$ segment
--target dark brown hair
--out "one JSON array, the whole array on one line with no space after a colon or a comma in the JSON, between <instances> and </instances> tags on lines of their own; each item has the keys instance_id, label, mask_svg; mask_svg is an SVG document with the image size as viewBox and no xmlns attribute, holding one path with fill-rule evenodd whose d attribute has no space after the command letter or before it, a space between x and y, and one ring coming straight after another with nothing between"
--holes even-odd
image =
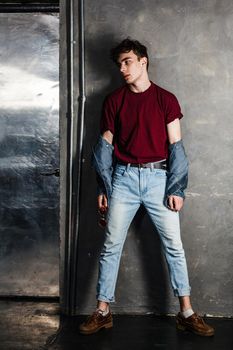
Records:
<instances>
[{"instance_id":1,"label":"dark brown hair","mask_svg":"<svg viewBox=\"0 0 233 350\"><path fill-rule=\"evenodd\" d=\"M123 41L113 48L111 49L110 54L111 59L118 65L118 59L120 54L123 53L130 52L131 50L133 51L136 56L137 54L138 59L145 57L147 58L147 71L148 69L149 63L149 59L147 51L147 48L138 41L137 40L133 40L129 37L123 40Z\"/></svg>"}]
</instances>

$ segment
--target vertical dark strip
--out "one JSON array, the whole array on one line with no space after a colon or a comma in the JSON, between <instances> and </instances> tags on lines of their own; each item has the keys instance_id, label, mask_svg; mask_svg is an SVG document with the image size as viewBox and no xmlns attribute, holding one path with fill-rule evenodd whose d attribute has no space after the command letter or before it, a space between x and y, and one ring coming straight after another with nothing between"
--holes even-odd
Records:
<instances>
[{"instance_id":1,"label":"vertical dark strip","mask_svg":"<svg viewBox=\"0 0 233 350\"><path fill-rule=\"evenodd\" d=\"M64 293L63 298L63 307L65 313L70 314L71 304L70 298L70 294L72 279L72 256L71 252L72 236L72 222L71 218L72 206L72 158L73 154L72 150L73 138L73 107L72 89L73 85L72 80L73 75L72 56L72 45L71 40L73 31L72 20L72 0L68 0L65 7L66 13L66 34L67 64L67 112L66 116L67 120L67 159L66 186L67 190L66 195L66 214L65 237L65 248L64 262L65 268L64 267L63 285L64 283L63 290Z\"/></svg>"},{"instance_id":2,"label":"vertical dark strip","mask_svg":"<svg viewBox=\"0 0 233 350\"><path fill-rule=\"evenodd\" d=\"M76 132L74 131L73 135L77 137L76 143L74 140L74 144L76 144L76 149L74 150L73 179L74 196L73 199L72 221L73 225L73 235L72 246L73 250L72 269L72 278L71 301L71 313L75 315L76 311L77 289L78 289L77 280L78 253L79 229L80 216L81 196L81 190L80 192L81 185L82 165L83 143L84 116L85 102L85 78L84 55L84 5L83 0L79 0L78 11L78 51L79 57L78 56L79 66L79 77L78 88L79 92L78 101L78 114L75 127L76 127Z\"/></svg>"},{"instance_id":3,"label":"vertical dark strip","mask_svg":"<svg viewBox=\"0 0 233 350\"><path fill-rule=\"evenodd\" d=\"M74 0L66 1L66 19L67 63L67 131L67 166L66 179L67 183L66 204L66 221L65 244L65 263L63 282L63 310L66 314L73 315L76 313L77 281L78 250L79 225L80 209L80 189L82 165L83 131L85 98L84 75L84 21L83 0L79 0L78 6L78 33L74 33L74 18L77 18L74 14ZM75 86L74 81L76 73L74 70L76 65L80 68L78 74L79 78L78 85ZM74 60L74 45L78 45L78 66ZM78 108L76 113L76 102L75 97L77 93L78 97ZM73 38L78 38L78 42Z\"/></svg>"}]
</instances>

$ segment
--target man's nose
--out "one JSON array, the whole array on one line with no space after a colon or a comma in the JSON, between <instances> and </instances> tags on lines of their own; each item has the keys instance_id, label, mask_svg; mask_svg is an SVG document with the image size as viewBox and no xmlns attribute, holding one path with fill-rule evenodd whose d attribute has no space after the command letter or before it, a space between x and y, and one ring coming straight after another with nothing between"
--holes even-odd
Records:
<instances>
[{"instance_id":1,"label":"man's nose","mask_svg":"<svg viewBox=\"0 0 233 350\"><path fill-rule=\"evenodd\" d=\"M120 67L120 71L122 74L125 70L125 66L122 64Z\"/></svg>"}]
</instances>

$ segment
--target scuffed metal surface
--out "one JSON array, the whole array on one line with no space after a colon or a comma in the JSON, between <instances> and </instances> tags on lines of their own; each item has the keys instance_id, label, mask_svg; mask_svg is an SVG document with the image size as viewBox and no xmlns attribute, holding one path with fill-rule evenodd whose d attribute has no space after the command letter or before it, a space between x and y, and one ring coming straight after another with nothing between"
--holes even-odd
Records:
<instances>
[{"instance_id":1,"label":"scuffed metal surface","mask_svg":"<svg viewBox=\"0 0 233 350\"><path fill-rule=\"evenodd\" d=\"M50 172L59 167L59 130L58 99L59 86L58 39L58 30L59 20L58 15L36 14L0 14L0 43L1 47L0 64L0 198L0 235L1 239L0 252L0 295L58 295L59 231L59 178L54 176L44 176L40 174Z\"/></svg>"}]
</instances>

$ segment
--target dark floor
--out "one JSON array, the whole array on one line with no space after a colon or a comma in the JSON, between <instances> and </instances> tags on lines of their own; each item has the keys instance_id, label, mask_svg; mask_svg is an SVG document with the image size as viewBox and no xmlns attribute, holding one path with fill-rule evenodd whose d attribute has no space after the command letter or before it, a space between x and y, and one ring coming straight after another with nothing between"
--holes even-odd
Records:
<instances>
[{"instance_id":1,"label":"dark floor","mask_svg":"<svg viewBox=\"0 0 233 350\"><path fill-rule=\"evenodd\" d=\"M96 334L87 336L78 334L78 325L86 318L82 316L72 317L59 317L59 304L49 303L17 302L10 302L0 301L0 349L3 350L47 350L45 349L58 350L130 350L171 349L224 350L233 350L233 319L211 318L207 320L216 330L215 337L207 338L177 331L175 327L175 317L137 316L114 315L114 327L110 330L103 330Z\"/></svg>"}]
</instances>

